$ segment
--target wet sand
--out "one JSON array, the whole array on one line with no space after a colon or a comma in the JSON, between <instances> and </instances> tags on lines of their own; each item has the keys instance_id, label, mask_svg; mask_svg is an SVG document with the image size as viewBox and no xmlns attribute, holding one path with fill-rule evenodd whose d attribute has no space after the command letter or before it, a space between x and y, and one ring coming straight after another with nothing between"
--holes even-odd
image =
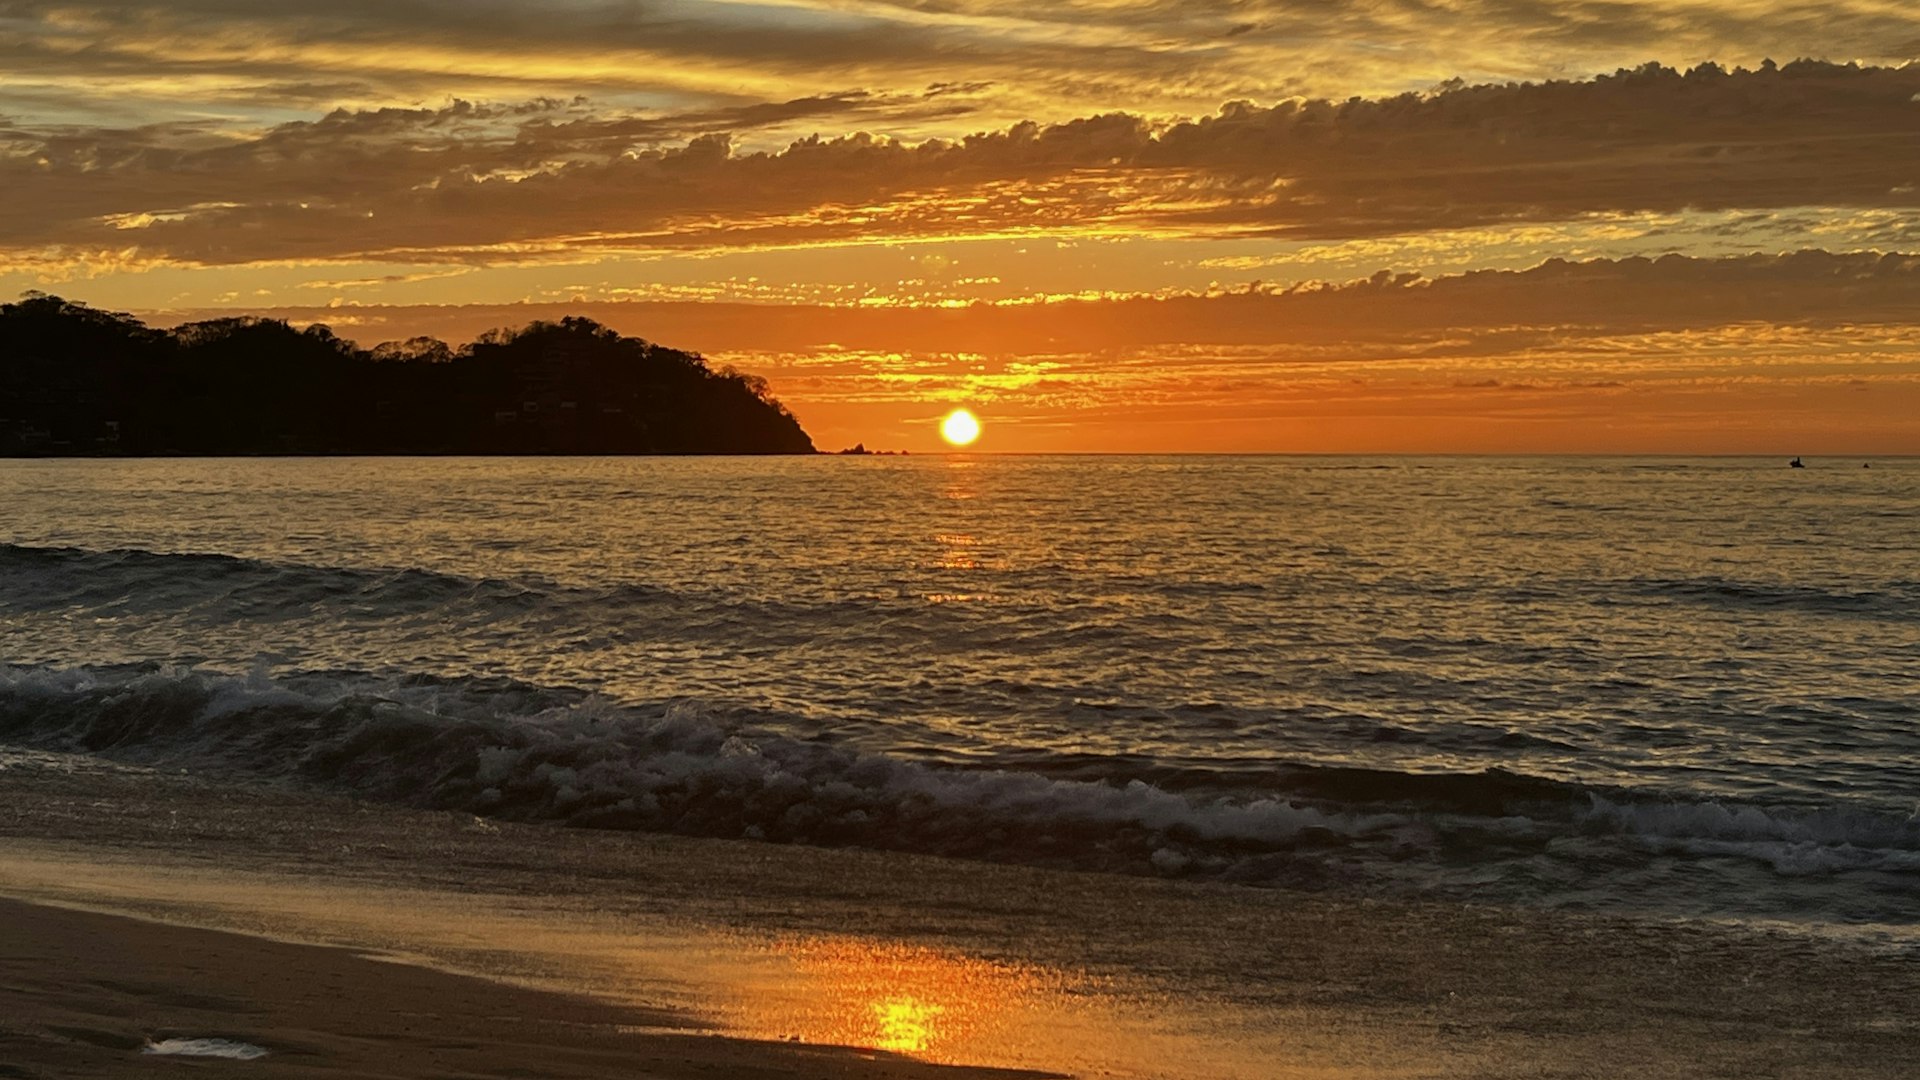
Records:
<instances>
[{"instance_id":1,"label":"wet sand","mask_svg":"<svg viewBox=\"0 0 1920 1080\"><path fill-rule=\"evenodd\" d=\"M1016 1074L928 1066L885 1054L754 1042L693 1031L632 1030L685 1025L687 1019L362 957L344 949L308 946L46 906L0 902L0 1077L153 1077L223 1067L256 1077L660 1077L818 1077L983 1080ZM145 1053L169 1040L215 1039L266 1050L266 1056L246 1062Z\"/></svg>"},{"instance_id":2,"label":"wet sand","mask_svg":"<svg viewBox=\"0 0 1920 1080\"><path fill-rule=\"evenodd\" d=\"M169 925L9 904L1 913L0 1064L28 1076L111 1076L184 1066L136 1054L140 1040L172 1035L232 1037L274 1048L247 1075L492 1076L949 1076L916 1059L1138 1077L1905 1077L1920 1049L1920 960L1911 947L1748 928L1380 901L976 864L923 857L532 827L92 765L86 759L9 755L0 769L0 896L143 916ZM292 942L347 946L408 960L404 965Z\"/></svg>"}]
</instances>

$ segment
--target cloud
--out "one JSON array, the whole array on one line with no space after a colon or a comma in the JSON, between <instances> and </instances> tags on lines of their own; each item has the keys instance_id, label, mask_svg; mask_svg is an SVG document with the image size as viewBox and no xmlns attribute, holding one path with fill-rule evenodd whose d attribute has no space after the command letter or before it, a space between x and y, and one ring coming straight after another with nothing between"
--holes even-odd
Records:
<instances>
[{"instance_id":1,"label":"cloud","mask_svg":"<svg viewBox=\"0 0 1920 1080\"><path fill-rule=\"evenodd\" d=\"M351 310L365 340L427 332L464 339L491 327L578 313L674 346L716 352L1023 354L1200 347L1212 354L1243 347L1268 356L1272 345L1312 361L1519 355L1538 347L1594 347L1630 338L1649 349L1661 338L1711 341L1755 355L1772 347L1830 349L1839 341L1885 342L1905 348L1920 336L1920 254L1804 252L1707 259L1676 256L1571 262L1553 258L1525 271L1485 270L1428 278L1385 271L1363 280L1272 289L928 308L724 303L702 299L437 307L357 306ZM277 312L298 321L327 319L321 309L292 309Z\"/></svg>"},{"instance_id":2,"label":"cloud","mask_svg":"<svg viewBox=\"0 0 1920 1080\"><path fill-rule=\"evenodd\" d=\"M355 88L349 103L370 105L459 96L649 96L653 101L747 103L826 93L850 83L892 94L929 84L999 83L1004 94L1037 102L1087 94L1090 86L1126 87L1121 96L1193 78L1195 49L1095 19L1076 24L1044 19L935 14L882 4L794 3L752 5L704 0L660 0L532 5L458 0L344 0L323 4L302 0L266 5L228 0L175 0L167 3L66 0L59 3L9 3L0 16L0 100L29 89L79 112L99 111L98 90L106 82L158 109L168 103L259 103L280 88L284 104L312 105L316 86Z\"/></svg>"},{"instance_id":3,"label":"cloud","mask_svg":"<svg viewBox=\"0 0 1920 1080\"><path fill-rule=\"evenodd\" d=\"M1688 64L1710 57L1752 65L1765 56L1832 56L1893 63L1914 55L1920 16L1875 0L1764 4L1709 0L1654 4L1624 0L1104 0L792 0L763 4L702 0L585 0L535 5L483 0L289 0L269 5L237 0L14 0L0 11L0 102L27 91L64 99L72 110L98 111L100 87L111 84L116 106L190 102L313 107L336 103L370 106L444 98L646 94L673 101L810 96L850 85L894 94L932 82L993 82L1002 120L1054 105L1067 114L1128 107L1153 115L1197 111L1234 97L1384 95L1462 75L1470 81L1543 78L1610 69L1650 57Z\"/></svg>"},{"instance_id":4,"label":"cloud","mask_svg":"<svg viewBox=\"0 0 1920 1080\"><path fill-rule=\"evenodd\" d=\"M493 262L592 257L596 252L779 246L1036 233L1261 237L1334 241L1558 220L1606 213L1841 208L1881 214L1920 206L1920 145L1909 134L1920 117L1920 70L1799 62L1752 72L1647 67L1587 81L1462 87L1377 100L1230 105L1205 118L1164 124L1123 112L912 143L864 133L801 139L778 151L737 152L733 134L752 125L856 118L880 100L859 90L761 105L654 114L602 109L582 100L349 111L238 135L199 121L114 129L0 129L0 174L11 194L0 214L0 249L136 247L146 256L199 264L356 259ZM915 104L944 108L942 95Z\"/></svg>"}]
</instances>

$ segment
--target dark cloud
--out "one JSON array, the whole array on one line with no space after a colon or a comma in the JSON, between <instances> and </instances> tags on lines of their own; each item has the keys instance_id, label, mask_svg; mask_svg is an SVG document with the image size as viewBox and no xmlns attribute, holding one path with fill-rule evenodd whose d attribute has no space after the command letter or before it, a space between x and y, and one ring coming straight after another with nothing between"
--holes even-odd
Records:
<instances>
[{"instance_id":1,"label":"dark cloud","mask_svg":"<svg viewBox=\"0 0 1920 1080\"><path fill-rule=\"evenodd\" d=\"M0 7L0 104L28 101L80 115L139 108L149 120L171 108L311 108L335 103L392 104L469 97L653 95L653 99L721 104L825 94L849 85L894 95L933 83L994 85L994 117L1066 115L1122 107L1153 115L1195 112L1234 97L1381 95L1462 75L1473 81L1593 72L1652 57L1685 64L1713 56L1751 64L1766 55L1851 57L1890 63L1913 55L1920 16L1877 0L1661 5L1628 0L1062 0L1043 4L1019 0L872 0L856 5L830 0L754 5L698 0L574 0L560 5L464 0L169 0L57 0Z\"/></svg>"},{"instance_id":2,"label":"dark cloud","mask_svg":"<svg viewBox=\"0 0 1920 1080\"><path fill-rule=\"evenodd\" d=\"M83 111L102 107L94 98L109 84L162 110L171 102L258 104L264 92L284 105L311 106L315 86L359 87L351 100L416 101L456 94L501 97L586 93L601 97L643 94L683 101L766 100L773 86L806 95L854 84L896 94L935 81L955 86L1014 81L1068 97L1096 82L1139 88L1190 80L1194 58L1161 42L1090 31L1063 34L1042 21L1027 33L1020 26L890 17L882 7L864 13L831 4L751 7L700 0L542 4L434 0L349 0L261 4L245 0L65 0L10 5L0 17L0 61L11 77L0 102L24 81L66 89L69 107Z\"/></svg>"},{"instance_id":3,"label":"dark cloud","mask_svg":"<svg viewBox=\"0 0 1920 1080\"><path fill-rule=\"evenodd\" d=\"M864 134L801 140L778 152L734 153L730 135L757 125L854 122L880 100L860 91L662 116L603 113L582 100L343 112L237 139L195 123L106 130L5 131L0 246L126 249L196 263L381 258L482 261L618 249L754 246L1058 230L1343 239L1554 220L1611 212L1846 207L1887 210L1920 206L1920 70L1800 62L1753 72L1649 67L1588 81L1465 87L1377 100L1230 106L1204 119L1165 125L1123 113L910 144ZM692 139L663 149L664 136Z\"/></svg>"}]
</instances>

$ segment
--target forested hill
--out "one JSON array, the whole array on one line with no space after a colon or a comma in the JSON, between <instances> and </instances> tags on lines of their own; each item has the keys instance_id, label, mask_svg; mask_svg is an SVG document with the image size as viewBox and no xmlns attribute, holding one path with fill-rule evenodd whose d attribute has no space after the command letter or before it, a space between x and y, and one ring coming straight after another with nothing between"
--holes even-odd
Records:
<instances>
[{"instance_id":1,"label":"forested hill","mask_svg":"<svg viewBox=\"0 0 1920 1080\"><path fill-rule=\"evenodd\" d=\"M701 357L625 336L583 317L490 332L462 348L424 337L361 349L318 324L298 331L282 321L250 317L222 318L158 331L127 315L101 311L51 296L33 295L0 307L0 455L493 454L734 454L813 453L812 440L758 377L710 367Z\"/></svg>"}]
</instances>

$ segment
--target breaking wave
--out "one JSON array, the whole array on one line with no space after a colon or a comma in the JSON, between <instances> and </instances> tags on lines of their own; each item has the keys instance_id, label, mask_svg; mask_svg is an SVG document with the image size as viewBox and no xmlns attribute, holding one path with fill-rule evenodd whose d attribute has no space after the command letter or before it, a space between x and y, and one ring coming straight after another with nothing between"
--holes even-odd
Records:
<instances>
[{"instance_id":1,"label":"breaking wave","mask_svg":"<svg viewBox=\"0 0 1920 1080\"><path fill-rule=\"evenodd\" d=\"M1873 874L1910 894L1920 881L1920 820L1863 809L1774 807L1656 797L1491 769L1450 775L1291 765L1163 768L1088 756L1031 768L939 765L778 732L753 714L682 701L637 705L501 679L379 678L347 672L238 676L144 664L125 668L0 668L0 740L33 748L94 754L125 762L199 769L415 806L566 825L914 852L1084 869L1309 887L1408 887L1424 868L1453 868L1482 883L1489 868L1538 875L1542 859L1569 873L1605 873L1679 853L1732 861L1787 879Z\"/></svg>"}]
</instances>

